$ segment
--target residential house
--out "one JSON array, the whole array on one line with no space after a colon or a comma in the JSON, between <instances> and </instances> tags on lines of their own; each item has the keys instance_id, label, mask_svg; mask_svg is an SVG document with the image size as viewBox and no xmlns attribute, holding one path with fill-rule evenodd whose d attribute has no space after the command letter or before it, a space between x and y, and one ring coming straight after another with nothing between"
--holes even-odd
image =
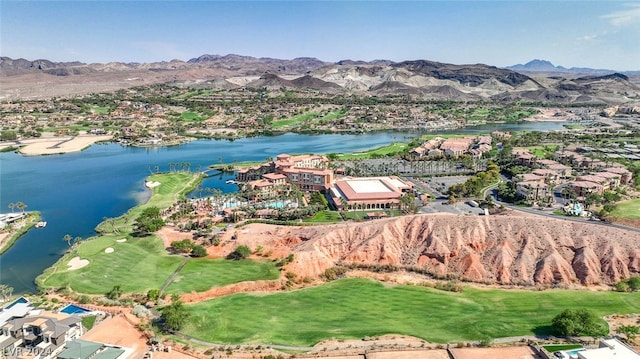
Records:
<instances>
[{"instance_id":1,"label":"residential house","mask_svg":"<svg viewBox=\"0 0 640 359\"><path fill-rule=\"evenodd\" d=\"M569 186L574 190L577 196L582 197L586 197L589 193L594 193L603 194L604 187L600 184L595 182L580 180L577 180L569 182Z\"/></svg>"},{"instance_id":2,"label":"residential house","mask_svg":"<svg viewBox=\"0 0 640 359\"><path fill-rule=\"evenodd\" d=\"M516 184L516 192L519 196L528 200L539 200L550 197L551 193L547 184L543 182L539 181L521 181Z\"/></svg>"},{"instance_id":3,"label":"residential house","mask_svg":"<svg viewBox=\"0 0 640 359\"><path fill-rule=\"evenodd\" d=\"M457 157L465 154L475 139L471 137L465 137L463 138L449 138L444 141L440 146L440 150L442 150L446 156L451 157Z\"/></svg>"},{"instance_id":4,"label":"residential house","mask_svg":"<svg viewBox=\"0 0 640 359\"><path fill-rule=\"evenodd\" d=\"M53 358L55 354L62 350L64 344L69 341L79 338L84 332L81 322L81 318L76 316L70 316L66 314L40 311L38 314L29 314L23 317L15 317L5 322L0 328L0 350L14 350L19 351L21 347L26 351L41 353L40 358Z\"/></svg>"},{"instance_id":5,"label":"residential house","mask_svg":"<svg viewBox=\"0 0 640 359\"><path fill-rule=\"evenodd\" d=\"M515 176L517 181L522 182L537 182L544 183L545 178L544 176L532 173L525 173L521 174L518 174Z\"/></svg>"},{"instance_id":6,"label":"residential house","mask_svg":"<svg viewBox=\"0 0 640 359\"><path fill-rule=\"evenodd\" d=\"M514 149L511 154L512 157L517 164L529 167L533 166L536 162L537 158L527 150L525 149Z\"/></svg>"},{"instance_id":7,"label":"residential house","mask_svg":"<svg viewBox=\"0 0 640 359\"><path fill-rule=\"evenodd\" d=\"M127 357L126 351L120 347L111 346L100 343L76 339L76 340L66 343L63 350L57 357L59 359L123 359Z\"/></svg>"},{"instance_id":8,"label":"residential house","mask_svg":"<svg viewBox=\"0 0 640 359\"><path fill-rule=\"evenodd\" d=\"M631 182L632 178L632 173L624 167L609 167L604 169L605 172L608 172L618 174L621 176L620 180L620 184L625 185L629 184Z\"/></svg>"},{"instance_id":9,"label":"residential house","mask_svg":"<svg viewBox=\"0 0 640 359\"><path fill-rule=\"evenodd\" d=\"M587 181L596 183L602 186L603 190L607 189L615 189L617 186L614 184L619 183L619 177L601 176L596 173L592 173L594 174L584 175L576 177L576 181ZM610 174L614 176L616 174Z\"/></svg>"},{"instance_id":10,"label":"residential house","mask_svg":"<svg viewBox=\"0 0 640 359\"><path fill-rule=\"evenodd\" d=\"M636 353L633 349L625 344L617 338L611 338L609 339L601 339L598 348L581 350L576 353L578 359L606 359L610 358L621 359L640 359L640 354Z\"/></svg>"},{"instance_id":11,"label":"residential house","mask_svg":"<svg viewBox=\"0 0 640 359\"><path fill-rule=\"evenodd\" d=\"M545 183L556 183L558 182L560 178L559 174L555 171L550 169L543 168L541 169L536 169L532 171L532 174L539 176L544 178Z\"/></svg>"}]
</instances>

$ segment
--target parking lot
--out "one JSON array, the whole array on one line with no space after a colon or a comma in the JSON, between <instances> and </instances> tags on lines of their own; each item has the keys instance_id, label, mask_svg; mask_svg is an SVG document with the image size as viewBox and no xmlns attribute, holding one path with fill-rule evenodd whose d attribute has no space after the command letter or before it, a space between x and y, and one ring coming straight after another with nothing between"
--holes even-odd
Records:
<instances>
[{"instance_id":1,"label":"parking lot","mask_svg":"<svg viewBox=\"0 0 640 359\"><path fill-rule=\"evenodd\" d=\"M426 193L431 195L433 199L420 208L419 213L449 213L461 215L480 215L484 214L484 210L478 207L472 205L466 200L461 199L452 204L448 204L448 196L446 193L450 186L456 184L463 183L470 177L466 176L448 176L446 177L429 177L419 178L413 177L408 179L412 182L419 188L425 189Z\"/></svg>"}]
</instances>

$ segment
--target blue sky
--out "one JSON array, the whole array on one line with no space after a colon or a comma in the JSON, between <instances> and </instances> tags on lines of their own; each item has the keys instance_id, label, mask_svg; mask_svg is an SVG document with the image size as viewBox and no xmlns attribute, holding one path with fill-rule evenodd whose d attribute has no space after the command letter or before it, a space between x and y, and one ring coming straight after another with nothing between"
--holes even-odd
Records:
<instances>
[{"instance_id":1,"label":"blue sky","mask_svg":"<svg viewBox=\"0 0 640 359\"><path fill-rule=\"evenodd\" d=\"M388 59L396 61L424 59L460 64L479 63L502 66L524 63L535 58L548 60L557 65L625 70L640 70L640 1L537 1L531 0L489 1L252 1L58 1L0 0L0 55L15 58L37 59L42 58L58 61L108 62L112 61L147 62L177 59L186 60L204 54L237 54L261 57L288 58L307 56L327 61Z\"/></svg>"}]
</instances>

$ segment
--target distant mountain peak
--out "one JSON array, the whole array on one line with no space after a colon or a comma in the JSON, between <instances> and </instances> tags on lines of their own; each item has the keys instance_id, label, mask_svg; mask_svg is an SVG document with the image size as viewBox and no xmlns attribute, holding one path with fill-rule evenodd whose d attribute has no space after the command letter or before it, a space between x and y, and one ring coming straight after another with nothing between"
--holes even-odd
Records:
<instances>
[{"instance_id":1,"label":"distant mountain peak","mask_svg":"<svg viewBox=\"0 0 640 359\"><path fill-rule=\"evenodd\" d=\"M519 64L512 66L506 68L508 69L518 71L548 72L554 72L566 70L565 68L560 66L556 66L548 60L539 59L535 59L530 61L523 65Z\"/></svg>"},{"instance_id":2,"label":"distant mountain peak","mask_svg":"<svg viewBox=\"0 0 640 359\"><path fill-rule=\"evenodd\" d=\"M608 69L598 69L579 67L574 67L568 68L561 66L556 66L548 60L534 59L523 65L519 64L506 67L506 69L523 72L544 72L548 73L552 72L595 75L606 75L615 73L615 71Z\"/></svg>"}]
</instances>

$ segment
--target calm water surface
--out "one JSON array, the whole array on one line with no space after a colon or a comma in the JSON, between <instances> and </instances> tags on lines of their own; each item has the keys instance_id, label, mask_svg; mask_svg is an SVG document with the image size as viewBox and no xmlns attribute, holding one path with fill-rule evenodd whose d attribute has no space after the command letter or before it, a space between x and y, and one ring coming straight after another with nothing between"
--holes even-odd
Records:
<instances>
[{"instance_id":1,"label":"calm water surface","mask_svg":"<svg viewBox=\"0 0 640 359\"><path fill-rule=\"evenodd\" d=\"M94 235L94 228L106 217L118 217L132 207L145 201L150 193L144 188L144 180L157 165L161 171L167 171L171 162L189 162L194 172L199 165L203 169L222 160L225 164L237 161L260 161L281 153L310 153L353 152L382 146L395 141L405 141L419 134L381 132L358 135L304 135L288 134L271 137L259 137L230 141L201 140L174 147L144 148L125 147L115 144L97 144L82 152L62 155L27 157L13 153L0 153L0 212L9 212L8 204L20 201L28 205L27 210L39 210L47 224L45 229L33 229L16 242L6 253L0 256L0 282L14 287L16 293L35 292L34 278L59 259L68 247L62 238L66 234L85 238ZM521 125L502 125L483 126L455 131L457 133L478 133L496 130L550 130L562 128L562 123L533 123ZM202 186L221 189L224 193L237 190L235 185L225 184L226 180L234 177L230 173L207 178Z\"/></svg>"},{"instance_id":2,"label":"calm water surface","mask_svg":"<svg viewBox=\"0 0 640 359\"><path fill-rule=\"evenodd\" d=\"M93 235L95 227L106 217L118 217L130 208L145 201L150 193L144 188L144 180L157 165L162 172L167 170L170 162L189 162L194 172L199 165L203 169L222 160L226 163L237 161L261 161L281 153L309 153L348 152L377 147L396 141L404 141L417 135L397 133L375 133L362 135L299 135L289 134L273 137L259 137L230 141L201 140L174 147L144 148L125 147L115 144L97 144L82 152L62 155L27 157L13 153L0 153L0 212L9 212L8 204L20 201L28 205L27 210L39 210L47 224L45 229L32 229L0 257L0 282L14 287L16 293L34 291L34 278L60 258L68 247L62 238L66 234L85 238ZM226 180L234 177L230 174L209 177L202 185L228 192L238 189L235 185L225 184Z\"/></svg>"}]
</instances>

